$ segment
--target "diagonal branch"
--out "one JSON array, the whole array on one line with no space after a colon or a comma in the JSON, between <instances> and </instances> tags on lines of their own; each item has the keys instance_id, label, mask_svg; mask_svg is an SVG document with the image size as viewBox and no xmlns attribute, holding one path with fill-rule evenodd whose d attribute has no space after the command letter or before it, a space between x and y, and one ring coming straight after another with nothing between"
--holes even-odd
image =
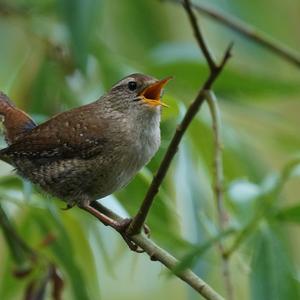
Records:
<instances>
[{"instance_id":1,"label":"diagonal branch","mask_svg":"<svg viewBox=\"0 0 300 300\"><path fill-rule=\"evenodd\" d=\"M244 22L235 17L229 15L207 6L202 4L196 3L198 4L192 3L191 6L198 12L220 23L233 31L263 47L271 52L284 59L288 62L297 66L300 67L300 55L294 51L290 49L283 44L277 41L266 34L255 28L255 27ZM182 0L163 0L175 3L182 4L185 2Z\"/></svg>"},{"instance_id":2,"label":"diagonal branch","mask_svg":"<svg viewBox=\"0 0 300 300\"><path fill-rule=\"evenodd\" d=\"M215 63L210 53L199 27L197 21L195 14L193 13L191 4L189 0L184 0L182 3L187 13L194 32L195 37L200 49L205 57L211 71L213 71L216 67Z\"/></svg>"},{"instance_id":3,"label":"diagonal branch","mask_svg":"<svg viewBox=\"0 0 300 300\"><path fill-rule=\"evenodd\" d=\"M199 110L200 107L205 99L205 91L210 89L214 82L220 74L231 55L231 51L233 44L230 44L224 54L220 64L219 65L213 62L213 68L210 68L210 74L198 93L197 97L190 105L181 123L177 127L174 135L170 143L166 153L162 161L156 174L153 179L139 210L133 219L127 231L127 235L133 235L139 233L145 221L157 193L162 182L177 151L179 145L187 129ZM201 37L201 31L193 27L198 25L190 19L192 27L194 28L194 32L198 32ZM189 8L189 1L186 1L186 4ZM188 15L193 14L189 9ZM198 45L201 45L200 41Z\"/></svg>"},{"instance_id":4,"label":"diagonal branch","mask_svg":"<svg viewBox=\"0 0 300 300\"><path fill-rule=\"evenodd\" d=\"M143 234L138 234L133 236L129 237L133 242L147 253L152 261L158 261L171 271L173 271L178 264L178 260L174 257L168 252L160 247L150 239ZM189 268L183 271L175 274L174 275L184 281L206 299L211 300L224 300L224 298L216 292L213 288L200 278L193 272ZM100 212L105 214L115 220L119 222L124 221L124 219L114 212L110 210L98 202L94 201L92 204L93 207Z\"/></svg>"}]
</instances>

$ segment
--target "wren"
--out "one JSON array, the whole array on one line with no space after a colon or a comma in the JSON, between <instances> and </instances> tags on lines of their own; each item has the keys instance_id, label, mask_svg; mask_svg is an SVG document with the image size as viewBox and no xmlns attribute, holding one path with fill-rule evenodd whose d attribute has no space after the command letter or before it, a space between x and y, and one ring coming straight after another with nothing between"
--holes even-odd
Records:
<instances>
[{"instance_id":1,"label":"wren","mask_svg":"<svg viewBox=\"0 0 300 300\"><path fill-rule=\"evenodd\" d=\"M46 192L67 202L69 208L76 205L92 213L104 223L113 227L120 231L122 226L115 221L97 211L91 206L92 202L108 195L125 186L136 174L151 159L158 149L160 144L160 119L162 102L161 97L163 88L170 78L159 80L152 77L140 74L132 74L121 80L112 87L110 91L92 103L58 114L42 124L38 125L23 111L15 107L5 94L0 93L0 113L3 117L4 135L8 146L0 151L0 159L14 167L19 175L29 180Z\"/></svg>"}]
</instances>

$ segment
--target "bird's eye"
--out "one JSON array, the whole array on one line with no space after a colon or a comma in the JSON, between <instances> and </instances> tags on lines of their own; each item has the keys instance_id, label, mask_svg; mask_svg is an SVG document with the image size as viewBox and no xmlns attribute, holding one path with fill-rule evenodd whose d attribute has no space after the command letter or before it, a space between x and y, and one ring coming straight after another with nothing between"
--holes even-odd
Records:
<instances>
[{"instance_id":1,"label":"bird's eye","mask_svg":"<svg viewBox=\"0 0 300 300\"><path fill-rule=\"evenodd\" d=\"M134 81L130 81L128 84L128 89L132 91L136 90L137 88L137 83Z\"/></svg>"}]
</instances>

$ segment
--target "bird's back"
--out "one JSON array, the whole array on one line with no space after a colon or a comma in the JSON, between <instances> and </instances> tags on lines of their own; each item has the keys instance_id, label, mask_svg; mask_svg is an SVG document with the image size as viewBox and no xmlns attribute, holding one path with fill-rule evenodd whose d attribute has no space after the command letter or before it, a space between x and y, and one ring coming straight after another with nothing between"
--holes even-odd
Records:
<instances>
[{"instance_id":1,"label":"bird's back","mask_svg":"<svg viewBox=\"0 0 300 300\"><path fill-rule=\"evenodd\" d=\"M127 184L132 178L152 157L158 149L160 142L160 109L146 108L139 103L132 101L133 108L127 107L121 93L104 95L96 102L67 111L57 115L37 127L34 122L24 113L22 122L18 122L17 130L10 129L10 143L8 147L0 151L0 158L14 166L19 174L36 184L49 193L69 202L74 201L82 203L87 198L92 201L110 194ZM20 114L17 108L11 107L12 114ZM11 124L6 120L3 125L8 128L12 128ZM26 129L28 124L33 125Z\"/></svg>"}]
</instances>

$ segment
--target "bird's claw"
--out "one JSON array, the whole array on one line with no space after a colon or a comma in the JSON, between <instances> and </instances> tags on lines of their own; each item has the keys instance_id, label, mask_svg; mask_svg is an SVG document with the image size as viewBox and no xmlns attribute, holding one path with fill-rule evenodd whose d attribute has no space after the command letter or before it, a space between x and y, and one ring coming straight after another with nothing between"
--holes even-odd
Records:
<instances>
[{"instance_id":1,"label":"bird's claw","mask_svg":"<svg viewBox=\"0 0 300 300\"><path fill-rule=\"evenodd\" d=\"M143 253L146 252L142 249L129 238L128 237L125 233L120 233L122 237L130 249L131 250L134 252L139 253Z\"/></svg>"},{"instance_id":2,"label":"bird's claw","mask_svg":"<svg viewBox=\"0 0 300 300\"><path fill-rule=\"evenodd\" d=\"M121 235L128 246L131 250L138 253L141 253L146 252L143 249L139 248L139 246L134 243L127 234L126 232L132 220L132 218L126 218L124 219L114 226L116 231L118 231ZM148 226L144 224L143 226L144 232L148 238L149 236L150 238L150 229Z\"/></svg>"}]
</instances>

